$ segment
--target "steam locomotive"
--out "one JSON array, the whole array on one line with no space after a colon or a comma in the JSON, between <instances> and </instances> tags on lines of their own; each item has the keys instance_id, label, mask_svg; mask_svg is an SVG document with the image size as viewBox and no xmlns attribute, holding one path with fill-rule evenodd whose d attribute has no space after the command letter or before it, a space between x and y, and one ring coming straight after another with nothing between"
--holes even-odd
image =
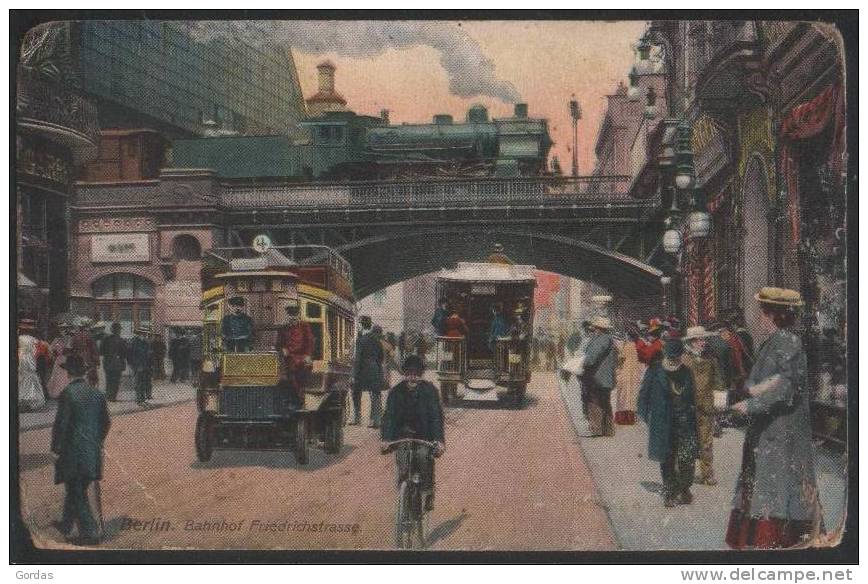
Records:
<instances>
[{"instance_id":1,"label":"steam locomotive","mask_svg":"<svg viewBox=\"0 0 868 584\"><path fill-rule=\"evenodd\" d=\"M209 168L225 179L268 179L308 181L353 181L440 178L473 178L535 176L547 173L546 160L552 144L546 119L528 117L527 104L516 104L513 117L491 119L485 106L475 105L469 109L463 122L456 122L450 115L436 114L431 123L411 124L390 124L386 110L379 116L367 116L344 110L323 112L304 121L294 136L242 136L223 133L202 138L176 140L173 144L171 164L177 168Z\"/></svg>"}]
</instances>

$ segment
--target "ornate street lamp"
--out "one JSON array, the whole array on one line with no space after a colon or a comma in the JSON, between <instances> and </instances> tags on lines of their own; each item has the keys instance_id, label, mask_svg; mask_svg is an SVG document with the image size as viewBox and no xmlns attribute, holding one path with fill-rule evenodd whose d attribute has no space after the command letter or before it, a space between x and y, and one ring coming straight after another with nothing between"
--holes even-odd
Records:
<instances>
[{"instance_id":1,"label":"ornate street lamp","mask_svg":"<svg viewBox=\"0 0 868 584\"><path fill-rule=\"evenodd\" d=\"M686 191L693 188L695 182L694 169L694 155L691 144L692 136L692 130L688 122L682 120L677 129L676 152L676 167L675 184L678 189L682 191Z\"/></svg>"},{"instance_id":2,"label":"ornate street lamp","mask_svg":"<svg viewBox=\"0 0 868 584\"><path fill-rule=\"evenodd\" d=\"M683 241L678 221L674 217L670 217L665 220L666 228L663 235L663 247L665 252L669 254L676 255L680 252Z\"/></svg>"},{"instance_id":3,"label":"ornate street lamp","mask_svg":"<svg viewBox=\"0 0 868 584\"><path fill-rule=\"evenodd\" d=\"M697 210L690 213L688 217L688 228L691 239L698 239L707 237L710 233L711 227L710 215L706 212Z\"/></svg>"},{"instance_id":4,"label":"ornate street lamp","mask_svg":"<svg viewBox=\"0 0 868 584\"><path fill-rule=\"evenodd\" d=\"M647 63L650 59L650 55L652 46L649 41L647 31L641 38L637 46L637 52L639 59L642 63Z\"/></svg>"},{"instance_id":5,"label":"ornate street lamp","mask_svg":"<svg viewBox=\"0 0 868 584\"><path fill-rule=\"evenodd\" d=\"M640 97L640 93L638 85L639 76L636 69L633 65L628 76L629 81L629 85L627 94L629 99L632 101L638 101Z\"/></svg>"}]
</instances>

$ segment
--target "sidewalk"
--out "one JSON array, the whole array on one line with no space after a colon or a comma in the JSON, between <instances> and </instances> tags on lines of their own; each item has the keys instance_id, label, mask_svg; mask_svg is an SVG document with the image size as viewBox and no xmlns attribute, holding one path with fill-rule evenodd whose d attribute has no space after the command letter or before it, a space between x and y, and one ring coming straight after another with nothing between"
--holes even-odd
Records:
<instances>
[{"instance_id":1,"label":"sidewalk","mask_svg":"<svg viewBox=\"0 0 868 584\"><path fill-rule=\"evenodd\" d=\"M616 426L616 434L613 438L587 437L589 429L582 413L579 387L574 378L567 385L558 380L563 398L579 438L580 445L609 515L620 549L629 550L705 550L728 549L724 540L735 484L740 468L744 433L736 429L725 428L722 437L714 440L714 467L719 484L715 486L695 485L692 490L694 501L691 505L664 508L661 495L662 488L659 463L647 459L647 428L640 420L633 426ZM846 460L843 454L819 446L815 446L815 463L826 529L831 532L842 523L847 498Z\"/></svg>"},{"instance_id":2,"label":"sidewalk","mask_svg":"<svg viewBox=\"0 0 868 584\"><path fill-rule=\"evenodd\" d=\"M116 416L163 407L189 401L195 399L195 388L186 383L172 383L167 380L157 381L153 383L153 398L149 403L148 407L140 407L135 402L135 395L132 389L132 380L126 377L122 381L121 388L118 394L118 401L108 403L110 416ZM57 400L49 400L44 409L36 412L23 412L19 414L19 431L25 431L51 427L54 421L57 407ZM100 379L102 385L105 379ZM99 388L104 391L104 387Z\"/></svg>"}]
</instances>

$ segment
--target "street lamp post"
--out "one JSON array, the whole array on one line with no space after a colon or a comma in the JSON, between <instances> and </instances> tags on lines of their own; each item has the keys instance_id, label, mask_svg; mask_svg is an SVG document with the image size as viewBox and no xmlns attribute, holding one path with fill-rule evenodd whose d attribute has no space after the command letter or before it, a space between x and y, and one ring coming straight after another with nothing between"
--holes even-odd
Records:
<instances>
[{"instance_id":1,"label":"street lamp post","mask_svg":"<svg viewBox=\"0 0 868 584\"><path fill-rule=\"evenodd\" d=\"M578 121L582 116L580 105L576 98L575 94L572 94L572 98L569 103L570 114L572 121L573 136L572 155L572 166L571 173L573 177L578 177L578 154L577 150L578 146Z\"/></svg>"}]
</instances>

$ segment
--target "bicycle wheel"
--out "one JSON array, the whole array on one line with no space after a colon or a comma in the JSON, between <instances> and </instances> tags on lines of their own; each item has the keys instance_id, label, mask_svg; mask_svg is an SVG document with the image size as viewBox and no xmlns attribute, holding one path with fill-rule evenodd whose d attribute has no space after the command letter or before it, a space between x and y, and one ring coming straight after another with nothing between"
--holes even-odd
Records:
<instances>
[{"instance_id":1,"label":"bicycle wheel","mask_svg":"<svg viewBox=\"0 0 868 584\"><path fill-rule=\"evenodd\" d=\"M400 484L397 495L395 522L395 545L397 549L406 549L410 547L411 543L411 533L410 529L412 526L411 515L411 510L410 491L408 481L406 480Z\"/></svg>"},{"instance_id":2,"label":"bicycle wheel","mask_svg":"<svg viewBox=\"0 0 868 584\"><path fill-rule=\"evenodd\" d=\"M411 545L411 548L420 550L425 549L426 545L425 539L424 518L424 514L419 514L421 515L414 519L410 538L415 539L415 544Z\"/></svg>"}]
</instances>

